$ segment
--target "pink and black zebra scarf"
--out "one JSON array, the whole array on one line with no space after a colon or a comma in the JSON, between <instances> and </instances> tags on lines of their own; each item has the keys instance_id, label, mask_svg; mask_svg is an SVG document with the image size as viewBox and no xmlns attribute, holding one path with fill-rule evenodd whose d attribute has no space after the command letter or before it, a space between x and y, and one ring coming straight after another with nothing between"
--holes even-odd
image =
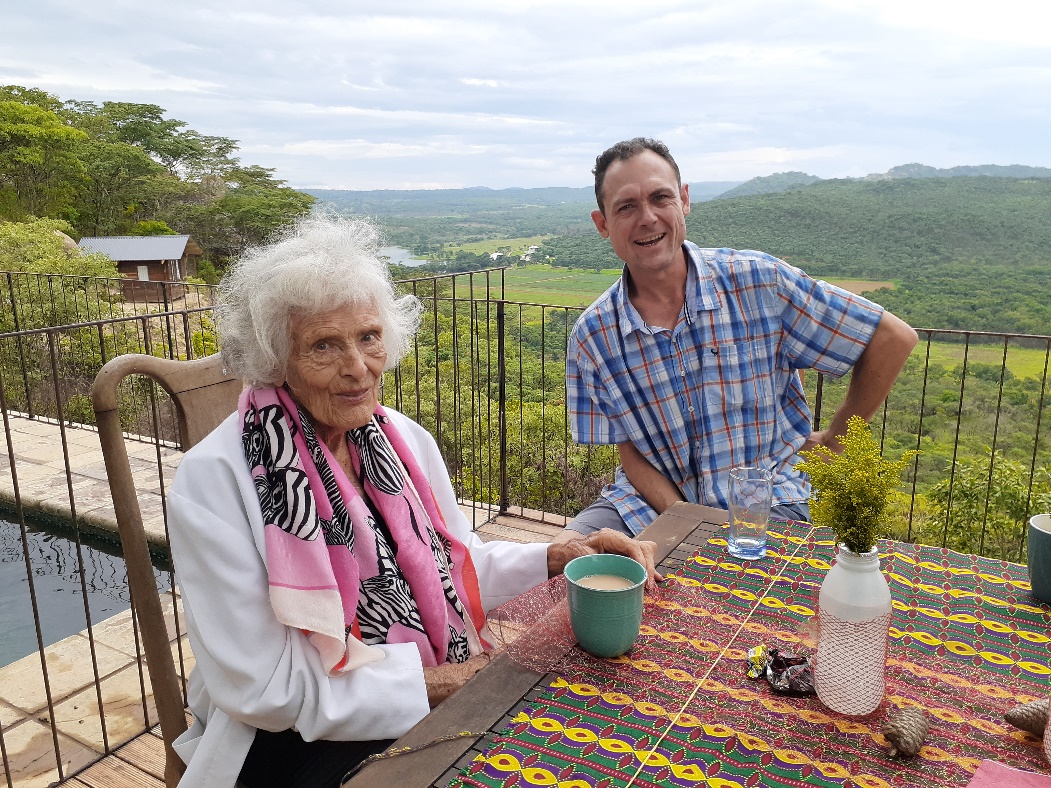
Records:
<instances>
[{"instance_id":1,"label":"pink and black zebra scarf","mask_svg":"<svg viewBox=\"0 0 1051 788\"><path fill-rule=\"evenodd\" d=\"M485 647L477 633L484 621L477 578L468 550L447 529L429 483L412 454L380 406L369 423L346 434L353 464L368 497L363 499L323 442L317 439L309 417L283 388L248 389L243 392L239 403L243 446L263 513L270 599L278 621L304 631L320 654L326 670L333 676L382 657L382 652L367 646L379 643L416 643L425 666L465 660Z\"/></svg>"}]
</instances>

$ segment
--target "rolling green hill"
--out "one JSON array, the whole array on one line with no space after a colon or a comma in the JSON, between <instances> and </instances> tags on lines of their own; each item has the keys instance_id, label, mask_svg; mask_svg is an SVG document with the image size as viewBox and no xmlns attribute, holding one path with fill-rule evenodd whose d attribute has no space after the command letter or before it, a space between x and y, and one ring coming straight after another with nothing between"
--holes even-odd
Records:
<instances>
[{"instance_id":1,"label":"rolling green hill","mask_svg":"<svg viewBox=\"0 0 1051 788\"><path fill-rule=\"evenodd\" d=\"M760 249L797 263L812 273L869 278L895 278L907 274L936 271L948 264L978 263L1011 270L1020 266L1051 266L1051 179L1020 179L981 177L957 177L868 181L830 180L782 193L708 202L696 206L687 221L689 237L700 245Z\"/></svg>"},{"instance_id":2,"label":"rolling green hill","mask_svg":"<svg viewBox=\"0 0 1051 788\"><path fill-rule=\"evenodd\" d=\"M939 170L921 165L905 165L862 179L803 181L812 176L787 172L751 182L753 188L786 188L779 192L695 201L687 221L689 238L700 245L758 249L790 261L815 276L895 281L896 288L873 297L915 326L1041 334L1051 334L1051 178L1027 176L1051 171L1040 168L980 166ZM397 192L311 192L341 210L378 216L393 243L445 261L440 268L485 267L491 263L482 256L462 254L462 244L494 239L548 236L532 260L597 271L621 266L608 244L594 230L589 215L592 208L590 189L547 189L479 189Z\"/></svg>"},{"instance_id":3,"label":"rolling green hill","mask_svg":"<svg viewBox=\"0 0 1051 788\"><path fill-rule=\"evenodd\" d=\"M314 189L305 191L320 201L321 206L341 213L371 216L382 225L391 244L408 248L418 254L440 255L449 251L442 245L451 244L458 246L489 240L543 235L590 234L593 228L590 215L595 206L593 187L572 188L568 187L491 189L479 187L463 189L358 191ZM690 187L696 201L711 199L740 183L736 181L693 182Z\"/></svg>"},{"instance_id":4,"label":"rolling green hill","mask_svg":"<svg viewBox=\"0 0 1051 788\"><path fill-rule=\"evenodd\" d=\"M894 280L899 286L893 291L882 291L874 298L916 326L1045 334L1051 332L1051 179L976 177L822 181L783 192L696 203L687 221L688 237L699 245L761 250L790 261L815 276ZM592 233L553 238L544 243L536 260L550 257L555 264L596 270L617 265L609 244Z\"/></svg>"},{"instance_id":5,"label":"rolling green hill","mask_svg":"<svg viewBox=\"0 0 1051 788\"><path fill-rule=\"evenodd\" d=\"M1051 178L1051 168L1022 165L967 165L948 168L937 168L917 163L910 163L893 167L885 173L866 176L866 179L909 178L940 178L970 176L983 176L1013 178Z\"/></svg>"},{"instance_id":6,"label":"rolling green hill","mask_svg":"<svg viewBox=\"0 0 1051 788\"><path fill-rule=\"evenodd\" d=\"M715 199L728 199L736 197L780 192L809 185L822 180L818 177L799 171L789 171L754 178L716 197Z\"/></svg>"},{"instance_id":7,"label":"rolling green hill","mask_svg":"<svg viewBox=\"0 0 1051 788\"><path fill-rule=\"evenodd\" d=\"M876 181L899 179L947 178L979 176L1016 179L1021 178L1051 178L1051 168L1016 165L971 165L946 168L937 168L917 163L910 163L893 167L883 173L874 173L855 180ZM743 196L776 193L799 188L821 181L819 177L798 171L789 171L754 178L719 195L714 199L725 199Z\"/></svg>"}]
</instances>

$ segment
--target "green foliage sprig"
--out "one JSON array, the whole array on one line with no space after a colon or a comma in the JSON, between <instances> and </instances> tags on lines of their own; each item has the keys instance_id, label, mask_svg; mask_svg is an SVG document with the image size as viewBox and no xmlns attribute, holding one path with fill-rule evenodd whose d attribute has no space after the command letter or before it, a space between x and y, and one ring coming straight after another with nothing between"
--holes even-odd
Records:
<instances>
[{"instance_id":1,"label":"green foliage sprig","mask_svg":"<svg viewBox=\"0 0 1051 788\"><path fill-rule=\"evenodd\" d=\"M796 465L796 469L807 474L816 494L810 500L812 521L815 525L831 528L850 551L858 553L870 552L884 531L882 517L890 494L900 481L900 474L916 454L915 450L906 451L898 461L885 460L865 420L858 416L848 418L847 435L838 437L843 446L842 454L837 454L822 445L800 453L804 460Z\"/></svg>"}]
</instances>

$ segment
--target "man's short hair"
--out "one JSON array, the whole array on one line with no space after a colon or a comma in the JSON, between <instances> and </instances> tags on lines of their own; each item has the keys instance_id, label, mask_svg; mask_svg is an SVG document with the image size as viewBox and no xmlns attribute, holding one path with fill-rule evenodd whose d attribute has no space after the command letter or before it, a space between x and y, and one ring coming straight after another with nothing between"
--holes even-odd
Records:
<instances>
[{"instance_id":1,"label":"man's short hair","mask_svg":"<svg viewBox=\"0 0 1051 788\"><path fill-rule=\"evenodd\" d=\"M646 150L654 152L671 165L675 173L678 184L681 188L681 177L679 169L667 146L663 142L651 138L638 137L619 142L607 149L597 157L595 166L592 171L595 177L595 193L599 210L604 214L604 209L602 193L606 172L613 162L631 159Z\"/></svg>"}]
</instances>

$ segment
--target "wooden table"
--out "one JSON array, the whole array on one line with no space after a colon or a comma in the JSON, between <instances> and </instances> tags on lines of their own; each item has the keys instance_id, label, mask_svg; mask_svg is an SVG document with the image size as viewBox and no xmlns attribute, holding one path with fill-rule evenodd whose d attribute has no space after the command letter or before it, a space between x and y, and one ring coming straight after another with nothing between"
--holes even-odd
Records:
<instances>
[{"instance_id":1,"label":"wooden table","mask_svg":"<svg viewBox=\"0 0 1051 788\"><path fill-rule=\"evenodd\" d=\"M490 738L504 728L510 719L542 692L548 677L519 664L503 653L474 676L459 692L446 701L398 740L393 747L419 746L440 737L465 731L489 731L483 738L466 737L440 743L421 750L371 764L344 785L348 788L424 788L429 785L443 787L480 753L490 748ZM656 562L662 572L676 571L727 519L727 511L680 501L658 517L639 537L657 542Z\"/></svg>"}]
</instances>

